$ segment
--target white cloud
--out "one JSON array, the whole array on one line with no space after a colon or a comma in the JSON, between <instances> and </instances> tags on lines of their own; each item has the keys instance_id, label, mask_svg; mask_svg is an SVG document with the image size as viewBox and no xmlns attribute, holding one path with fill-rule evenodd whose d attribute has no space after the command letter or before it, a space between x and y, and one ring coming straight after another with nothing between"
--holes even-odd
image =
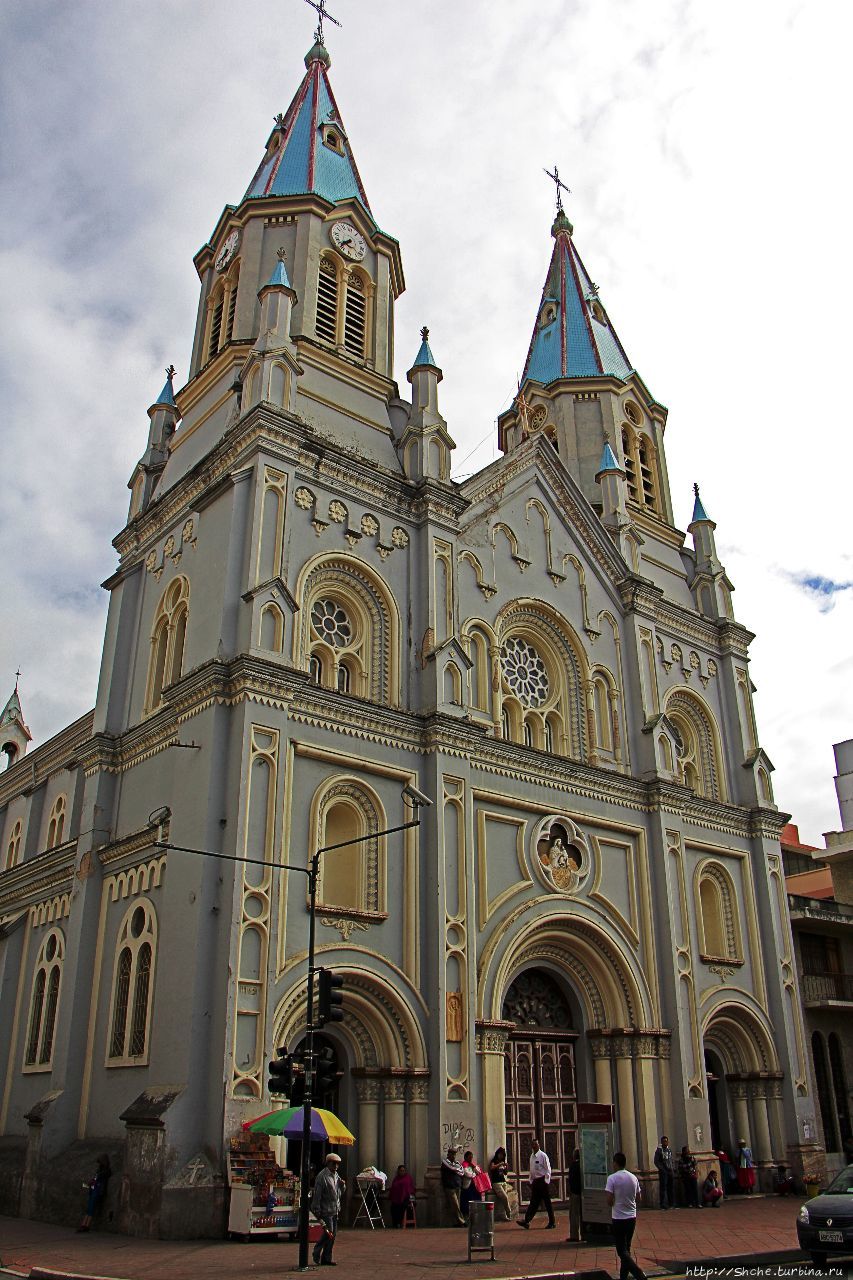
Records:
<instances>
[{"instance_id":1,"label":"white cloud","mask_svg":"<svg viewBox=\"0 0 853 1280\"><path fill-rule=\"evenodd\" d=\"M666 449L677 518L686 524L697 478L735 586L737 616L757 632L752 665L763 744L776 764L776 795L811 841L836 824L831 743L853 735L849 592L825 613L790 578L793 573L850 581L848 482L845 475L850 412L843 381L850 348L848 206L840 123L849 117L850 7L823 3L649 0L437 2L429 7L338 0L344 30L329 29L333 84L378 222L401 240L409 288L397 307L398 378L403 382L424 322L443 370L442 404L462 460L482 439L465 472L494 457L494 418L510 397L524 358L550 251L551 189L541 169L556 162L574 192L567 202L578 246L633 362L670 412ZM301 75L315 17L304 3L89 0L67 6L19 0L2 15L5 120L0 199L3 222L0 371L4 626L0 630L0 694L20 661L25 711L40 741L93 703L106 600L97 585L115 566L110 540L126 518L128 475L145 445L148 404L160 390L164 363L187 369L198 294L192 259L225 203L238 201L254 171L275 112L286 107Z\"/></svg>"}]
</instances>

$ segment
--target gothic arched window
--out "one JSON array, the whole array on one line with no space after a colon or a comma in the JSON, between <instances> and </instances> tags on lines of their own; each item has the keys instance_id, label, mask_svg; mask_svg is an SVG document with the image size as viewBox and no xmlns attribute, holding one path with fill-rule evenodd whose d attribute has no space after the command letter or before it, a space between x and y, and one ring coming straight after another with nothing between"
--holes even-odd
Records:
<instances>
[{"instance_id":1,"label":"gothic arched window","mask_svg":"<svg viewBox=\"0 0 853 1280\"><path fill-rule=\"evenodd\" d=\"M706 863L699 870L697 885L698 907L698 920L700 927L700 946L702 958L706 960L723 960L737 964L743 963L742 943L736 904L736 894L734 885L727 871L717 863Z\"/></svg>"},{"instance_id":2,"label":"gothic arched window","mask_svg":"<svg viewBox=\"0 0 853 1280\"><path fill-rule=\"evenodd\" d=\"M22 834L22 823L18 819L13 826L7 846L6 855L5 869L8 870L15 866L19 862Z\"/></svg>"},{"instance_id":3,"label":"gothic arched window","mask_svg":"<svg viewBox=\"0 0 853 1280\"><path fill-rule=\"evenodd\" d=\"M60 929L52 929L45 938L40 949L34 973L27 1041L24 1060L25 1068L38 1069L49 1069L52 1063L52 1057L64 954L64 938Z\"/></svg>"},{"instance_id":4,"label":"gothic arched window","mask_svg":"<svg viewBox=\"0 0 853 1280\"><path fill-rule=\"evenodd\" d=\"M502 725L504 738L576 759L585 759L587 754L586 732L587 720L583 704L586 685L585 660L569 634L565 622L540 612L534 607L525 606L508 614L501 634L500 657Z\"/></svg>"},{"instance_id":5,"label":"gothic arched window","mask_svg":"<svg viewBox=\"0 0 853 1280\"><path fill-rule=\"evenodd\" d=\"M659 485L657 471L657 453L652 439L641 430L636 430L624 423L621 432L622 452L628 490L628 495L630 500L655 512L660 512Z\"/></svg>"},{"instance_id":6,"label":"gothic arched window","mask_svg":"<svg viewBox=\"0 0 853 1280\"><path fill-rule=\"evenodd\" d=\"M672 729L677 751L676 772L683 783L698 794L717 800L725 799L717 731L709 712L693 694L678 690L667 700L665 710Z\"/></svg>"},{"instance_id":7,"label":"gothic arched window","mask_svg":"<svg viewBox=\"0 0 853 1280\"><path fill-rule=\"evenodd\" d=\"M318 884L318 900L328 910L378 913L385 911L385 836L370 837L387 826L381 803L370 787L355 780L339 778L321 788L315 796L312 808L312 837L316 842L313 847L335 846L322 856Z\"/></svg>"},{"instance_id":8,"label":"gothic arched window","mask_svg":"<svg viewBox=\"0 0 853 1280\"><path fill-rule=\"evenodd\" d=\"M108 1051L108 1065L145 1065L149 1045L156 941L156 917L153 906L147 899L140 899L128 909L119 929L113 982L112 1019Z\"/></svg>"},{"instance_id":9,"label":"gothic arched window","mask_svg":"<svg viewBox=\"0 0 853 1280\"><path fill-rule=\"evenodd\" d=\"M354 269L327 250L320 258L317 291L316 330L317 338L341 348L358 359L365 359L370 352L372 341L372 304L374 285L363 266Z\"/></svg>"},{"instance_id":10,"label":"gothic arched window","mask_svg":"<svg viewBox=\"0 0 853 1280\"><path fill-rule=\"evenodd\" d=\"M210 360L232 340L235 318L239 276L239 262L235 262L226 276L220 278L213 287L208 302L207 336L206 345L206 361Z\"/></svg>"},{"instance_id":11,"label":"gothic arched window","mask_svg":"<svg viewBox=\"0 0 853 1280\"><path fill-rule=\"evenodd\" d=\"M62 843L64 832L67 804L65 795L60 795L55 800L51 809L48 821L46 841L46 848L51 849Z\"/></svg>"},{"instance_id":12,"label":"gothic arched window","mask_svg":"<svg viewBox=\"0 0 853 1280\"><path fill-rule=\"evenodd\" d=\"M145 705L148 712L155 711L162 701L162 690L181 678L188 617L189 583L185 577L179 575L166 590L157 609L152 633L147 692Z\"/></svg>"}]
</instances>

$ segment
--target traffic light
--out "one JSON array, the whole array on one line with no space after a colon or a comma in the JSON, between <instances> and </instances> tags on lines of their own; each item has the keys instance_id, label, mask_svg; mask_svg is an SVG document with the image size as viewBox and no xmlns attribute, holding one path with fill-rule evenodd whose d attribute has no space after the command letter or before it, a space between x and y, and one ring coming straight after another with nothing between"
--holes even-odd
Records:
<instances>
[{"instance_id":1,"label":"traffic light","mask_svg":"<svg viewBox=\"0 0 853 1280\"><path fill-rule=\"evenodd\" d=\"M315 1073L315 1094L318 1096L333 1090L337 1084L338 1074L337 1062L334 1050L331 1046L326 1046L318 1052Z\"/></svg>"},{"instance_id":2,"label":"traffic light","mask_svg":"<svg viewBox=\"0 0 853 1280\"><path fill-rule=\"evenodd\" d=\"M344 984L344 979L330 970L322 968L319 971L318 998L318 1019L320 1026L330 1022L342 1021L344 1015L341 1006L343 1002L343 994L341 990Z\"/></svg>"},{"instance_id":3,"label":"traffic light","mask_svg":"<svg viewBox=\"0 0 853 1280\"><path fill-rule=\"evenodd\" d=\"M269 1073L268 1090L271 1094L278 1094L285 1095L289 1098L293 1089L294 1069L293 1055L287 1052L286 1046L281 1046L277 1052L277 1057L269 1062L268 1069Z\"/></svg>"}]
</instances>

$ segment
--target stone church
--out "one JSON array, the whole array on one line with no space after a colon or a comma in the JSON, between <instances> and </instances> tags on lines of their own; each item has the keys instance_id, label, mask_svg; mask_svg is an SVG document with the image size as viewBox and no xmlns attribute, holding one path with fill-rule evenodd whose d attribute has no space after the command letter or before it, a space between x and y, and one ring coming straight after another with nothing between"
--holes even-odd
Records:
<instances>
[{"instance_id":1,"label":"stone church","mask_svg":"<svg viewBox=\"0 0 853 1280\"><path fill-rule=\"evenodd\" d=\"M814 1108L794 973L771 772L753 714L748 629L737 621L703 497L679 493L689 537L677 526L663 444L668 413L633 367L562 210L542 233L543 294L527 300L533 331L516 400L498 419L499 459L463 482L451 479L452 428L441 415L440 338L397 335L414 356L402 390L394 379L394 303L405 287L400 244L377 225L330 82L330 56L319 37L289 110L277 117L245 196L225 207L194 260L201 288L188 378L176 391L173 368L153 405L120 534L95 708L44 744L31 746L17 687L2 715L0 795L0 1211L61 1217L98 1150L111 1151L121 1187L117 1224L129 1232L221 1233L225 1150L243 1121L270 1108L265 1067L275 1045L298 1046L305 1032L308 908L305 869L315 849L372 836L321 858L316 957L344 978L344 1018L322 1032L337 1080L324 1098L358 1136L344 1170L407 1163L424 1188L451 1137L485 1157L506 1144L512 1170L525 1170L534 1133L550 1154L560 1201L583 1102L615 1104L615 1141L647 1180L660 1133L704 1156L747 1137L766 1183L777 1160L800 1168L814 1156ZM412 820L407 785L431 798L419 826L384 834Z\"/></svg>"}]
</instances>

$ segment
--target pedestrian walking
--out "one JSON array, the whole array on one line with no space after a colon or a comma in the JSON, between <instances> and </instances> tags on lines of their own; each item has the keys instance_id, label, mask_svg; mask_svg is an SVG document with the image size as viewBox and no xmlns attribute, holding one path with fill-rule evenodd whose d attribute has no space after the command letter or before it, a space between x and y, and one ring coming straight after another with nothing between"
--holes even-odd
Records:
<instances>
[{"instance_id":1,"label":"pedestrian walking","mask_svg":"<svg viewBox=\"0 0 853 1280\"><path fill-rule=\"evenodd\" d=\"M609 1175L605 1187L608 1203L611 1207L611 1223L616 1251L620 1262L619 1280L626 1280L629 1275L638 1280L646 1280L645 1274L631 1255L631 1244L636 1226L637 1212L637 1203L641 1195L641 1189L637 1177L625 1168L627 1158L623 1152L616 1152L613 1158L614 1172Z\"/></svg>"},{"instance_id":2,"label":"pedestrian walking","mask_svg":"<svg viewBox=\"0 0 853 1280\"><path fill-rule=\"evenodd\" d=\"M699 1208L697 1161L690 1151L688 1145L682 1147L678 1163L678 1169L685 1205L690 1208Z\"/></svg>"},{"instance_id":3,"label":"pedestrian walking","mask_svg":"<svg viewBox=\"0 0 853 1280\"><path fill-rule=\"evenodd\" d=\"M482 1193L477 1184L483 1172L476 1162L472 1150L464 1152L462 1166L463 1172L460 1199L460 1206L463 1217L467 1220L469 1215L469 1206L472 1201L478 1202L482 1200Z\"/></svg>"},{"instance_id":4,"label":"pedestrian walking","mask_svg":"<svg viewBox=\"0 0 853 1280\"><path fill-rule=\"evenodd\" d=\"M414 1218L415 1184L405 1165L399 1165L395 1176L390 1187L389 1196L391 1207L392 1227L401 1229L406 1218L413 1224Z\"/></svg>"},{"instance_id":5,"label":"pedestrian walking","mask_svg":"<svg viewBox=\"0 0 853 1280\"><path fill-rule=\"evenodd\" d=\"M583 1184L580 1151L575 1148L568 1173L569 1209L569 1234L566 1242L579 1242L583 1240L582 1219L582 1198Z\"/></svg>"},{"instance_id":6,"label":"pedestrian walking","mask_svg":"<svg viewBox=\"0 0 853 1280\"><path fill-rule=\"evenodd\" d=\"M88 1192L86 1209L80 1225L77 1229L78 1232L88 1232L91 1228L94 1217L98 1214L106 1194L109 1180L112 1172L110 1160L108 1154L102 1154L97 1161L96 1171L90 1182L83 1185Z\"/></svg>"},{"instance_id":7,"label":"pedestrian walking","mask_svg":"<svg viewBox=\"0 0 853 1280\"><path fill-rule=\"evenodd\" d=\"M755 1183L755 1174L753 1154L745 1139L741 1137L738 1141L738 1152L735 1158L737 1169L738 1185L743 1194L752 1194Z\"/></svg>"},{"instance_id":8,"label":"pedestrian walking","mask_svg":"<svg viewBox=\"0 0 853 1280\"><path fill-rule=\"evenodd\" d=\"M530 1200L524 1217L518 1224L528 1230L530 1222L540 1207L545 1207L549 1220L545 1229L554 1229L556 1225L550 1194L551 1168L549 1157L541 1148L538 1138L533 1138L529 1167L529 1178L531 1189Z\"/></svg>"},{"instance_id":9,"label":"pedestrian walking","mask_svg":"<svg viewBox=\"0 0 853 1280\"><path fill-rule=\"evenodd\" d=\"M312 1257L315 1265L338 1265L331 1259L336 1237L341 1200L346 1184L337 1171L342 1159L335 1152L329 1152L326 1157L324 1168L320 1170L314 1184L311 1206L312 1213L323 1222L324 1228L321 1238L315 1244Z\"/></svg>"},{"instance_id":10,"label":"pedestrian walking","mask_svg":"<svg viewBox=\"0 0 853 1280\"><path fill-rule=\"evenodd\" d=\"M463 1169L457 1158L459 1148L452 1144L447 1148L447 1152L441 1163L441 1181L446 1205L452 1220L452 1225L465 1226L466 1221L461 1212L460 1196L463 1180Z\"/></svg>"},{"instance_id":11,"label":"pedestrian walking","mask_svg":"<svg viewBox=\"0 0 853 1280\"><path fill-rule=\"evenodd\" d=\"M495 1152L489 1164L489 1174L492 1184L492 1190L496 1204L503 1208L503 1221L509 1221L511 1217L509 1201L506 1189L506 1177L508 1170L507 1156L505 1148L499 1147Z\"/></svg>"},{"instance_id":12,"label":"pedestrian walking","mask_svg":"<svg viewBox=\"0 0 853 1280\"><path fill-rule=\"evenodd\" d=\"M723 1198L723 1192L719 1184L717 1173L715 1169L711 1169L708 1173L704 1181L702 1189L702 1205L718 1208Z\"/></svg>"},{"instance_id":13,"label":"pedestrian walking","mask_svg":"<svg viewBox=\"0 0 853 1280\"><path fill-rule=\"evenodd\" d=\"M659 1187L659 1202L661 1210L666 1210L674 1207L674 1164L673 1151L669 1144L668 1136L662 1135L658 1146L653 1157L654 1165L658 1169Z\"/></svg>"}]
</instances>

